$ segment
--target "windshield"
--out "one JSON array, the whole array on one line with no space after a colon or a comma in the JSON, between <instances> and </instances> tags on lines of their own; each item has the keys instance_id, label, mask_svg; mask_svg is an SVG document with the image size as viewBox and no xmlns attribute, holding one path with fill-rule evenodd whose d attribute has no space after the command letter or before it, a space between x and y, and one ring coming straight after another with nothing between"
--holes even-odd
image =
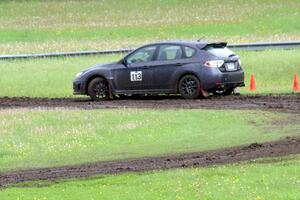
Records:
<instances>
[{"instance_id":1,"label":"windshield","mask_svg":"<svg viewBox=\"0 0 300 200\"><path fill-rule=\"evenodd\" d=\"M220 57L227 57L225 58L235 55L233 52L226 47L220 46L209 46L204 49L206 50L215 56Z\"/></svg>"},{"instance_id":2,"label":"windshield","mask_svg":"<svg viewBox=\"0 0 300 200\"><path fill-rule=\"evenodd\" d=\"M156 49L156 46L149 46L142 48L138 50L132 54L127 58L127 62L130 64L133 63L148 62L152 60Z\"/></svg>"}]
</instances>

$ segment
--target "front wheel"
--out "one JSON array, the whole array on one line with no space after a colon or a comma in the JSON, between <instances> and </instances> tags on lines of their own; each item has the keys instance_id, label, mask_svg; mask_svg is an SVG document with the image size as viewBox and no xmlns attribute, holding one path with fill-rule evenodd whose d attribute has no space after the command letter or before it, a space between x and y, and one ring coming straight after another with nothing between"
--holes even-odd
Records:
<instances>
[{"instance_id":1,"label":"front wheel","mask_svg":"<svg viewBox=\"0 0 300 200\"><path fill-rule=\"evenodd\" d=\"M90 82L88 86L88 94L91 98L92 100L96 101L101 100L105 100L109 99L109 87L107 81L104 79L99 77L97 78L96 78L91 81Z\"/></svg>"},{"instance_id":2,"label":"front wheel","mask_svg":"<svg viewBox=\"0 0 300 200\"><path fill-rule=\"evenodd\" d=\"M195 99L199 97L200 93L200 82L198 78L193 75L186 75L180 79L178 86L179 91L182 97L186 99Z\"/></svg>"}]
</instances>

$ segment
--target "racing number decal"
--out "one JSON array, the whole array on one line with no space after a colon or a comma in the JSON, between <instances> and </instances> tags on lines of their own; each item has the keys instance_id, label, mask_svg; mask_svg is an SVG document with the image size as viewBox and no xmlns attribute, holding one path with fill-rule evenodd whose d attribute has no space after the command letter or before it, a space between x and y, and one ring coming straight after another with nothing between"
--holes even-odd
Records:
<instances>
[{"instance_id":1,"label":"racing number decal","mask_svg":"<svg viewBox=\"0 0 300 200\"><path fill-rule=\"evenodd\" d=\"M142 71L131 71L130 73L130 77L131 81L142 81Z\"/></svg>"}]
</instances>

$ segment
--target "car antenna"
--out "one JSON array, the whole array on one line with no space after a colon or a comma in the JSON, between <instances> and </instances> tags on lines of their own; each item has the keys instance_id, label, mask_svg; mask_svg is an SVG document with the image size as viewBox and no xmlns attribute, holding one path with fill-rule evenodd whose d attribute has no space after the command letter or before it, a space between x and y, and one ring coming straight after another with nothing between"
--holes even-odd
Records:
<instances>
[{"instance_id":1,"label":"car antenna","mask_svg":"<svg viewBox=\"0 0 300 200\"><path fill-rule=\"evenodd\" d=\"M201 37L201 38L196 41L199 42L200 42L206 37L205 36Z\"/></svg>"}]
</instances>

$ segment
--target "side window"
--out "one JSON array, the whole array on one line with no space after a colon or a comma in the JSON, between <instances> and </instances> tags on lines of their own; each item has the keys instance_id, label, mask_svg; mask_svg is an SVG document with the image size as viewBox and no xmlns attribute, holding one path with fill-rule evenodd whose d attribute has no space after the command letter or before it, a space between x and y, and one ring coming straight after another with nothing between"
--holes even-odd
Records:
<instances>
[{"instance_id":1,"label":"side window","mask_svg":"<svg viewBox=\"0 0 300 200\"><path fill-rule=\"evenodd\" d=\"M185 46L184 49L186 57L186 58L190 58L194 56L196 52L197 51L192 48L188 47Z\"/></svg>"},{"instance_id":2,"label":"side window","mask_svg":"<svg viewBox=\"0 0 300 200\"><path fill-rule=\"evenodd\" d=\"M183 57L183 53L181 47L182 46L174 45L161 45L160 48L158 55L158 60L168 60L181 59Z\"/></svg>"},{"instance_id":3,"label":"side window","mask_svg":"<svg viewBox=\"0 0 300 200\"><path fill-rule=\"evenodd\" d=\"M156 46L148 46L150 47L145 47L139 50L131 55L127 58L127 61L129 64L134 63L147 62L153 60L153 58L156 48Z\"/></svg>"}]
</instances>

